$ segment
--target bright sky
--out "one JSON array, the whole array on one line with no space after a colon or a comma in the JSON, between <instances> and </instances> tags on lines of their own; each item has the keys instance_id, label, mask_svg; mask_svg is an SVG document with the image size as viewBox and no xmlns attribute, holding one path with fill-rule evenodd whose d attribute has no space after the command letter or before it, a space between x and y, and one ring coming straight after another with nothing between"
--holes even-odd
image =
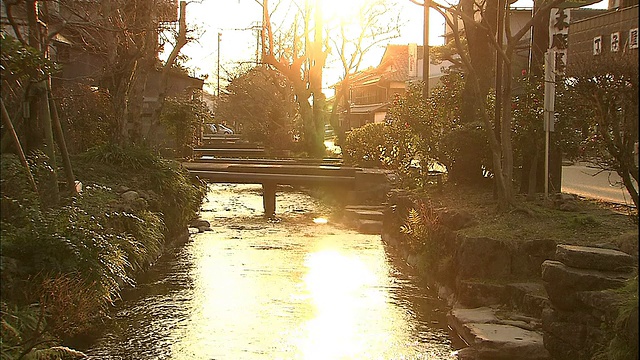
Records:
<instances>
[{"instance_id":1,"label":"bright sky","mask_svg":"<svg viewBox=\"0 0 640 360\"><path fill-rule=\"evenodd\" d=\"M207 76L206 87L209 92L215 92L217 85L218 33L222 33L220 44L220 57L221 77L223 78L226 71L231 71L241 63L256 62L257 32L254 27L261 25L262 9L254 0L202 0L197 2L189 2L187 8L187 21L190 27L198 27L199 41L188 44L182 52L191 58L187 65L195 70L193 75L200 77ZM423 8L406 0L398 0L401 7L401 36L390 42L394 44L423 43ZM443 45L444 21L433 9L430 13L430 46ZM325 88L339 80L342 71L337 64L327 63L324 74ZM369 52L361 69L378 64L385 48L381 44L378 48ZM341 4L350 3L354 0L322 0L323 4L337 8ZM520 0L512 6L525 7L532 7L532 0ZM606 8L608 2L604 0L591 7ZM270 1L271 11L277 1ZM278 21L274 18L274 31ZM221 80L221 88L226 84Z\"/></svg>"}]
</instances>

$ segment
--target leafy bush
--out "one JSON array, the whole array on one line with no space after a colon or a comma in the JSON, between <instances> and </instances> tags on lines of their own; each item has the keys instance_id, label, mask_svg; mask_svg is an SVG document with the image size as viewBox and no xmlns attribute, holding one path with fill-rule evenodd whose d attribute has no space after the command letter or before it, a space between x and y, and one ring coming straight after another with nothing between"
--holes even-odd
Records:
<instances>
[{"instance_id":1,"label":"leafy bush","mask_svg":"<svg viewBox=\"0 0 640 360\"><path fill-rule=\"evenodd\" d=\"M345 163L349 165L365 167L373 167L384 168L388 165L385 161L386 146L385 135L386 128L384 123L371 123L352 130L348 135L342 148Z\"/></svg>"},{"instance_id":2,"label":"leafy bush","mask_svg":"<svg viewBox=\"0 0 640 360\"><path fill-rule=\"evenodd\" d=\"M9 154L3 154L0 158L0 170L3 175L0 179L1 198L0 209L0 219L3 229L9 225L20 228L27 225L30 221L38 216L39 210L39 196L32 190L28 180L27 171L20 161L17 155Z\"/></svg>"},{"instance_id":3,"label":"leafy bush","mask_svg":"<svg viewBox=\"0 0 640 360\"><path fill-rule=\"evenodd\" d=\"M107 144L93 147L81 155L81 159L88 161L116 167L121 171L138 171L147 168L156 168L159 158L152 153L147 149L142 147L134 146L123 147L115 144Z\"/></svg>"},{"instance_id":4,"label":"leafy bush","mask_svg":"<svg viewBox=\"0 0 640 360\"><path fill-rule=\"evenodd\" d=\"M471 123L463 124L452 129L442 137L441 141L440 154L439 160L448 167L448 180L456 183L475 184L479 184L491 171L491 158L489 146L485 131L481 123Z\"/></svg>"},{"instance_id":5,"label":"leafy bush","mask_svg":"<svg viewBox=\"0 0 640 360\"><path fill-rule=\"evenodd\" d=\"M436 211L430 201L418 200L414 200L414 207L410 209L404 222L399 231L405 235L404 239L411 252L419 255L418 262L418 270L425 276L432 277L442 282L451 282L451 266L453 266L453 257L455 241L455 236L443 225Z\"/></svg>"},{"instance_id":6,"label":"leafy bush","mask_svg":"<svg viewBox=\"0 0 640 360\"><path fill-rule=\"evenodd\" d=\"M165 224L168 236L174 236L184 229L197 213L202 200L206 194L206 188L205 183L192 179L188 172L176 161L163 159L151 153L148 149L136 147L123 147L110 144L93 148L78 158L78 176L88 183L102 181L108 178L112 186L127 184L129 188L148 189L158 194L159 200L155 206L151 206L149 210L161 213Z\"/></svg>"},{"instance_id":7,"label":"leafy bush","mask_svg":"<svg viewBox=\"0 0 640 360\"><path fill-rule=\"evenodd\" d=\"M206 123L213 122L213 116L205 103L193 93L188 93L180 96L169 98L165 101L161 115L161 121L167 128L173 137L174 143L174 147L178 150L178 154L183 157L191 156L193 147L198 143L199 139L198 135L202 126Z\"/></svg>"},{"instance_id":8,"label":"leafy bush","mask_svg":"<svg viewBox=\"0 0 640 360\"><path fill-rule=\"evenodd\" d=\"M298 109L292 83L281 73L267 66L258 66L243 72L233 79L227 88L229 94L223 97L216 114L217 120L237 125L241 129L235 129L250 141L262 144L266 149L281 150L294 150L296 146L296 139L300 137L301 132Z\"/></svg>"},{"instance_id":9,"label":"leafy bush","mask_svg":"<svg viewBox=\"0 0 640 360\"><path fill-rule=\"evenodd\" d=\"M76 174L85 185L83 192L60 207L42 209L38 197L28 185L25 170L14 155L4 155L0 158L3 175L1 179L2 203L0 250L2 271L2 299L7 308L26 309L32 303L39 307L29 313L41 318L34 328L30 322L20 322L3 311L3 325L9 332L2 334L3 354L32 349L26 339L42 342L49 330L59 336L70 336L80 331L109 304L118 298L121 287L130 282L136 271L147 268L161 255L165 239L185 230L188 222L194 218L207 189L202 182L193 181L179 163L159 158L147 150L136 148L124 148L106 144L74 158ZM140 193L155 194L136 204L127 203L113 188L124 184L139 189ZM38 185L48 173L46 159L37 155L29 161ZM34 356L45 356L46 350L56 354L69 349L42 347L29 352Z\"/></svg>"},{"instance_id":10,"label":"leafy bush","mask_svg":"<svg viewBox=\"0 0 640 360\"><path fill-rule=\"evenodd\" d=\"M74 84L56 88L56 98L60 99L58 105L60 109L59 115L64 127L67 147L70 153L79 153L87 150L92 147L116 141L114 136L117 132L117 123L111 103L110 96L106 90L94 88L86 85Z\"/></svg>"}]
</instances>

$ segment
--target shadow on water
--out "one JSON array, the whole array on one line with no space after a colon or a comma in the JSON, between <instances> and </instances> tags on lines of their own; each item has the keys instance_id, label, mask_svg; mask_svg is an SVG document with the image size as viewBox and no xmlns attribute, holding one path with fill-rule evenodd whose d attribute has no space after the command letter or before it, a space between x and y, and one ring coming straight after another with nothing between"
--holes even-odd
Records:
<instances>
[{"instance_id":1,"label":"shadow on water","mask_svg":"<svg viewBox=\"0 0 640 360\"><path fill-rule=\"evenodd\" d=\"M262 218L261 187L249 185L213 185L202 208L201 216L211 222L212 231L192 235L186 245L170 249L151 270L139 277L137 286L124 292L122 301L114 308L101 336L93 340L84 351L93 359L455 359L454 348L447 329L443 302L420 286L406 265L387 252L379 236L359 234L338 224L313 220L327 216L327 210L306 195L294 191L279 192L277 199L279 222L270 222Z\"/></svg>"}]
</instances>

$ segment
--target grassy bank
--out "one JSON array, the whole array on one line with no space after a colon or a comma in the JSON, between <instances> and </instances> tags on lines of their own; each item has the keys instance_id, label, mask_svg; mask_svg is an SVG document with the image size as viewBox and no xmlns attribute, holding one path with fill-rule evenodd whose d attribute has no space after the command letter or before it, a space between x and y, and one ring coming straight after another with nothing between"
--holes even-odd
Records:
<instances>
[{"instance_id":1,"label":"grassy bank","mask_svg":"<svg viewBox=\"0 0 640 360\"><path fill-rule=\"evenodd\" d=\"M57 204L46 203L46 179L52 171L44 154L34 154L29 159L30 167L38 185L39 195L31 190L25 170L14 155L1 155L2 180L1 244L2 296L2 359L23 358L38 358L46 354L74 353L58 346L63 341L85 331L99 320L108 306L118 299L121 289L134 281L136 274L152 265L163 252L166 242L179 235L196 215L205 192L204 184L193 183L188 174L177 162L160 158L143 149L133 148L123 149L116 146L102 146L72 158L76 178L83 183L83 191L77 196L64 198Z\"/></svg>"}]
</instances>

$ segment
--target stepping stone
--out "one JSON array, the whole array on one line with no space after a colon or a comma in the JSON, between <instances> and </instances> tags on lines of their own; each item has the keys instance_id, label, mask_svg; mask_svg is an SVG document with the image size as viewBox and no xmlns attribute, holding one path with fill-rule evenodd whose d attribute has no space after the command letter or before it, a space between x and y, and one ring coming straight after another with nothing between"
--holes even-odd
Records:
<instances>
[{"instance_id":1,"label":"stepping stone","mask_svg":"<svg viewBox=\"0 0 640 360\"><path fill-rule=\"evenodd\" d=\"M353 221L362 219L363 220L369 220L382 221L384 214L380 211L371 210L351 209L345 209L344 213L346 218Z\"/></svg>"},{"instance_id":2,"label":"stepping stone","mask_svg":"<svg viewBox=\"0 0 640 360\"><path fill-rule=\"evenodd\" d=\"M548 360L552 358L544 347L542 334L536 331L528 330L507 323L518 323L518 321L501 320L495 314L493 309L486 307L471 309L453 309L448 315L449 324L471 348L465 352L477 359L544 360Z\"/></svg>"},{"instance_id":3,"label":"stepping stone","mask_svg":"<svg viewBox=\"0 0 640 360\"><path fill-rule=\"evenodd\" d=\"M382 231L382 223L381 221L369 220L360 220L359 219L357 228L359 233L375 235L380 235Z\"/></svg>"}]
</instances>

